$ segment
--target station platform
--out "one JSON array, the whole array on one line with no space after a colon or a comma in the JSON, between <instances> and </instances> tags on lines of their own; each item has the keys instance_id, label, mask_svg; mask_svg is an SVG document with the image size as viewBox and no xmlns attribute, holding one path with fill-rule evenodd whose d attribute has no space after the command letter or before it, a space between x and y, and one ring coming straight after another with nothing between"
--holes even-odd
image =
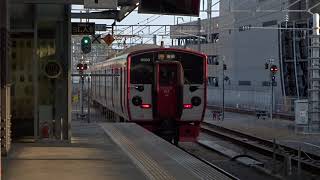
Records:
<instances>
[{"instance_id":1,"label":"station platform","mask_svg":"<svg viewBox=\"0 0 320 180\"><path fill-rule=\"evenodd\" d=\"M214 120L212 114L211 109L207 109L204 121L213 124L241 132L258 137L269 140L275 139L277 143L292 147L298 149L300 146L303 151L313 154L318 155L320 154L320 134L303 134L295 132L295 125L294 121L290 120L280 119L273 119L271 122L270 118L262 119L258 119L256 116L229 112L225 112L225 117L223 121L219 120Z\"/></svg>"},{"instance_id":2,"label":"station platform","mask_svg":"<svg viewBox=\"0 0 320 180\"><path fill-rule=\"evenodd\" d=\"M3 178L6 180L57 180L86 180L90 179L99 180L113 179L116 180L135 179L139 180L146 179L182 179L186 180L193 179L210 179L219 180L232 179L220 171L213 168L153 134L139 126L135 124L127 123L105 123L101 124L95 123L87 123L78 121L72 123L72 143L64 142L46 141L35 143L13 144L12 150L8 157L2 159L4 171Z\"/></svg>"}]
</instances>

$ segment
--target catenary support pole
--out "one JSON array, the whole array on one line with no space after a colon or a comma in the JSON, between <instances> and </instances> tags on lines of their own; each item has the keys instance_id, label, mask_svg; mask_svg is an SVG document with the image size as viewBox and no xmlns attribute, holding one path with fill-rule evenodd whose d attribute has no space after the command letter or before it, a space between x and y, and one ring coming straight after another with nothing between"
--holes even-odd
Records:
<instances>
[{"instance_id":1,"label":"catenary support pole","mask_svg":"<svg viewBox=\"0 0 320 180\"><path fill-rule=\"evenodd\" d=\"M198 50L200 53L201 49L201 20L202 19L198 18Z\"/></svg>"}]
</instances>

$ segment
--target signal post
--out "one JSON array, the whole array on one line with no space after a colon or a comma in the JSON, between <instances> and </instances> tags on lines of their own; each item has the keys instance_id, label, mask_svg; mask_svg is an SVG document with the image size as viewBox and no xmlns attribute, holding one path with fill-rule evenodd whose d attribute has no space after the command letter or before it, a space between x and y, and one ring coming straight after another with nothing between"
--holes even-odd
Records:
<instances>
[{"instance_id":1,"label":"signal post","mask_svg":"<svg viewBox=\"0 0 320 180\"><path fill-rule=\"evenodd\" d=\"M81 112L80 117L83 118L85 117L84 108L84 98L83 94L84 88L84 83L85 79L83 75L86 70L88 69L88 65L82 61L77 64L77 69L79 73L80 77L81 88L80 91L80 102ZM92 42L91 38L88 36L84 36L81 40L81 49L83 54L87 54L91 52L91 48ZM88 112L90 108L88 105Z\"/></svg>"},{"instance_id":2,"label":"signal post","mask_svg":"<svg viewBox=\"0 0 320 180\"><path fill-rule=\"evenodd\" d=\"M80 97L80 102L81 112L80 117L83 118L85 117L84 110L83 92L84 90L84 78L83 74L85 70L86 71L88 67L86 63L78 63L77 66L77 70L79 71L80 79L81 77L80 84L81 82Z\"/></svg>"},{"instance_id":3,"label":"signal post","mask_svg":"<svg viewBox=\"0 0 320 180\"><path fill-rule=\"evenodd\" d=\"M273 119L273 114L274 98L274 88L276 81L275 82L276 77L275 76L278 70L278 67L276 65L272 65L270 68L271 84L271 100L270 115L271 122Z\"/></svg>"}]
</instances>

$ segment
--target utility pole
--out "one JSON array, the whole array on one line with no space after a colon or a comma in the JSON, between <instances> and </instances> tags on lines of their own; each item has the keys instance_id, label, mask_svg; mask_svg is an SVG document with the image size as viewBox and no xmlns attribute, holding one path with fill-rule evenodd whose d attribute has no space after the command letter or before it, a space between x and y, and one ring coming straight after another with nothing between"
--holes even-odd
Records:
<instances>
[{"instance_id":1,"label":"utility pole","mask_svg":"<svg viewBox=\"0 0 320 180\"><path fill-rule=\"evenodd\" d=\"M225 70L227 70L227 67L225 63L225 58L223 55L222 66L222 120L224 120L225 114Z\"/></svg>"},{"instance_id":2,"label":"utility pole","mask_svg":"<svg viewBox=\"0 0 320 180\"><path fill-rule=\"evenodd\" d=\"M222 120L224 120L225 112L225 65L223 60L222 76L222 93L223 91L222 96Z\"/></svg>"},{"instance_id":3,"label":"utility pole","mask_svg":"<svg viewBox=\"0 0 320 180\"><path fill-rule=\"evenodd\" d=\"M208 0L207 3L207 18L209 21L209 25L208 30L207 39L211 41L209 41L210 43L213 42L211 38L212 36L211 37L212 31L211 33L212 27L212 21L211 23L212 17L212 0Z\"/></svg>"},{"instance_id":4,"label":"utility pole","mask_svg":"<svg viewBox=\"0 0 320 180\"><path fill-rule=\"evenodd\" d=\"M198 18L198 50L200 53L201 49L201 20L202 19Z\"/></svg>"}]
</instances>

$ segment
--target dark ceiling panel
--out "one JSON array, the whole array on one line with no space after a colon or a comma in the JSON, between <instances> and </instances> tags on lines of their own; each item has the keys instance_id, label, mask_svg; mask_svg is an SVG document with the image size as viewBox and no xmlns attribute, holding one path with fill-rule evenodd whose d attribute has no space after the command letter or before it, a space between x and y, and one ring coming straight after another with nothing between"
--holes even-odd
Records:
<instances>
[{"instance_id":1,"label":"dark ceiling panel","mask_svg":"<svg viewBox=\"0 0 320 180\"><path fill-rule=\"evenodd\" d=\"M118 15L118 11L116 10L110 10L108 11L97 12L87 13L73 13L71 14L71 18L88 19L116 19Z\"/></svg>"},{"instance_id":2,"label":"dark ceiling panel","mask_svg":"<svg viewBox=\"0 0 320 180\"><path fill-rule=\"evenodd\" d=\"M122 20L130 13L135 9L139 0L118 0L118 5L120 6L120 10L111 10L98 12L86 13L73 13L71 14L71 18L93 19L114 19L118 21ZM78 4L80 5L84 3L84 0L10 0L10 3L15 4Z\"/></svg>"}]
</instances>

